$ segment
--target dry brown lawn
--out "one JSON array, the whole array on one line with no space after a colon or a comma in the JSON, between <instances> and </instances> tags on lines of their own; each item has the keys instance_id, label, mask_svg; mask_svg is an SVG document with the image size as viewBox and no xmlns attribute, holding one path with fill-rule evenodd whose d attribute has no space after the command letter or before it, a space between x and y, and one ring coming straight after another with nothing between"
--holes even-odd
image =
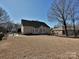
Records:
<instances>
[{"instance_id":1,"label":"dry brown lawn","mask_svg":"<svg viewBox=\"0 0 79 59\"><path fill-rule=\"evenodd\" d=\"M13 36L15 37L9 36L7 40L0 41L0 59L79 59L79 40L78 39L66 38L51 36L41 36L43 35L37 36L25 36L21 35L23 36L19 35L21 36Z\"/></svg>"}]
</instances>

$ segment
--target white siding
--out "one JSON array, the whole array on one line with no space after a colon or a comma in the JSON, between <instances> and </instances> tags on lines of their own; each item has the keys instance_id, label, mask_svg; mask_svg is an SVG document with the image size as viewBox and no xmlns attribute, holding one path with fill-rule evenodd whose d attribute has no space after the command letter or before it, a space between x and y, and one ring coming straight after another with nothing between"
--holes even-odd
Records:
<instances>
[{"instance_id":1,"label":"white siding","mask_svg":"<svg viewBox=\"0 0 79 59\"><path fill-rule=\"evenodd\" d=\"M36 28L29 26L21 26L22 35L23 34L32 34L30 33L35 34L42 34L49 33L50 29L50 28L42 26L38 27L40 28Z\"/></svg>"},{"instance_id":2,"label":"white siding","mask_svg":"<svg viewBox=\"0 0 79 59\"><path fill-rule=\"evenodd\" d=\"M24 32L24 28L21 24L21 31L23 35Z\"/></svg>"}]
</instances>

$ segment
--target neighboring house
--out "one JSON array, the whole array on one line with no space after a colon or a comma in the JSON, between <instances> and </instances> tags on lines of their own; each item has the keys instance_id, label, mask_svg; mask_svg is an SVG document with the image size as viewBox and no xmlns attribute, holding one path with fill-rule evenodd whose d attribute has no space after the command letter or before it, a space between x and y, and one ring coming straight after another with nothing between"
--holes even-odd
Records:
<instances>
[{"instance_id":1,"label":"neighboring house","mask_svg":"<svg viewBox=\"0 0 79 59\"><path fill-rule=\"evenodd\" d=\"M61 27L56 27L52 29L53 34L56 35L63 35L64 33L64 29Z\"/></svg>"},{"instance_id":2,"label":"neighboring house","mask_svg":"<svg viewBox=\"0 0 79 59\"><path fill-rule=\"evenodd\" d=\"M50 27L46 24L44 22L36 21L23 20L21 22L21 30L22 34L49 34L50 30Z\"/></svg>"},{"instance_id":3,"label":"neighboring house","mask_svg":"<svg viewBox=\"0 0 79 59\"><path fill-rule=\"evenodd\" d=\"M55 35L65 35L65 31L64 26L59 26L61 27L56 27L51 30L53 31ZM74 31L73 26L68 25L67 28L68 33L69 35L73 35L74 33ZM77 34L79 34L79 26L77 26L75 27L76 33Z\"/></svg>"},{"instance_id":4,"label":"neighboring house","mask_svg":"<svg viewBox=\"0 0 79 59\"><path fill-rule=\"evenodd\" d=\"M12 33L18 33L18 31L21 27L21 25L19 24L13 24L11 30Z\"/></svg>"},{"instance_id":5,"label":"neighboring house","mask_svg":"<svg viewBox=\"0 0 79 59\"><path fill-rule=\"evenodd\" d=\"M17 33L17 29L16 28L12 28L11 33Z\"/></svg>"}]
</instances>

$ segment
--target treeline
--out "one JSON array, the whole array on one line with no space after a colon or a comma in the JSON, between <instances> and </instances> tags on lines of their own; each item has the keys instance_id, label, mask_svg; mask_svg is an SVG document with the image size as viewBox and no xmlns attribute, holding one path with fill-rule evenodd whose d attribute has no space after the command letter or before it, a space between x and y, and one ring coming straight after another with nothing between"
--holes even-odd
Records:
<instances>
[{"instance_id":1,"label":"treeline","mask_svg":"<svg viewBox=\"0 0 79 59\"><path fill-rule=\"evenodd\" d=\"M13 29L15 29L15 31L19 30L17 29L21 27L18 27L21 25L19 24L15 24L10 18L10 17L6 11L1 7L0 8L0 39L5 35L7 35L7 33L12 32L13 32Z\"/></svg>"}]
</instances>

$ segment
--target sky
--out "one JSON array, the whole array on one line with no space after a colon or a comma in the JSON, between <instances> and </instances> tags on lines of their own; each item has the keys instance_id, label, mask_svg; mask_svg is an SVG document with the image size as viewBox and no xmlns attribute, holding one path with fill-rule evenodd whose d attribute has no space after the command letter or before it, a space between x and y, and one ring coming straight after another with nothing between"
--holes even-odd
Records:
<instances>
[{"instance_id":1,"label":"sky","mask_svg":"<svg viewBox=\"0 0 79 59\"><path fill-rule=\"evenodd\" d=\"M52 0L0 0L0 5L3 9L7 11L8 14L13 22L20 23L21 21L21 19L32 20L42 21L46 23L51 27L52 27L56 24L53 22L49 21L47 17L48 11L51 6L51 4Z\"/></svg>"}]
</instances>

